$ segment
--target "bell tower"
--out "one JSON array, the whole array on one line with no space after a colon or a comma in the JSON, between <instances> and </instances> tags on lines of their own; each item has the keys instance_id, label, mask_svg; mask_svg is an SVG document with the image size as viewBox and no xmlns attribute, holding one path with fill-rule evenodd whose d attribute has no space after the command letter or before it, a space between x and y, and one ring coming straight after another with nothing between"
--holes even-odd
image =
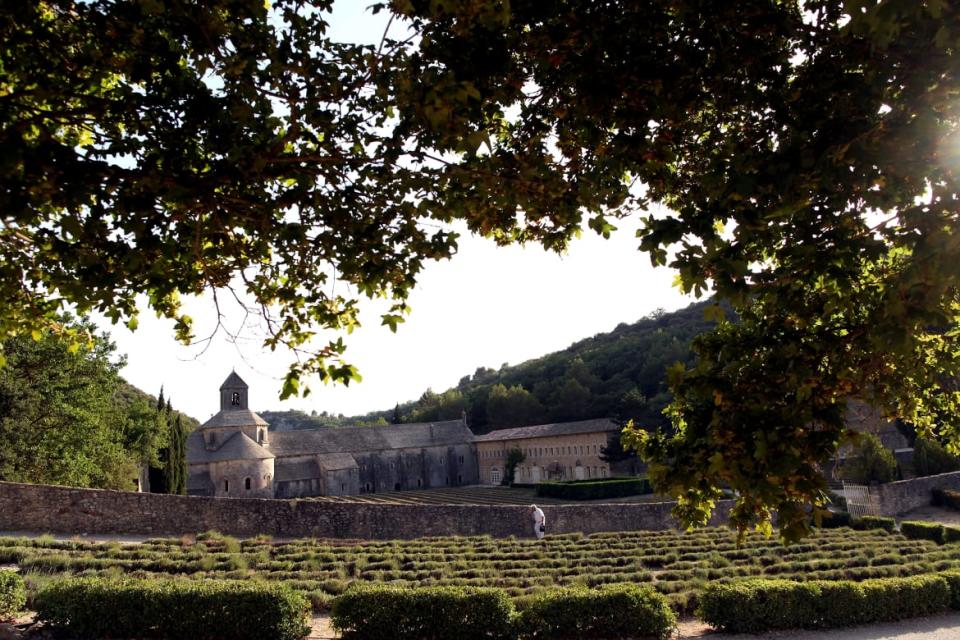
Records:
<instances>
[{"instance_id":1,"label":"bell tower","mask_svg":"<svg viewBox=\"0 0 960 640\"><path fill-rule=\"evenodd\" d=\"M221 411L225 411L244 410L248 409L248 386L234 370L222 384L220 388L221 402L220 407Z\"/></svg>"}]
</instances>

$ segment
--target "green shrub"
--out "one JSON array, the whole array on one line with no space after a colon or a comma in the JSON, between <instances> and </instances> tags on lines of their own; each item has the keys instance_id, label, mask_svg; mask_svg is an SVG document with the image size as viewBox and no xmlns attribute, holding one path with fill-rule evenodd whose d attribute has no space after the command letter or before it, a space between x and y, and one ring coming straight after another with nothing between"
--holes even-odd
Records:
<instances>
[{"instance_id":1,"label":"green shrub","mask_svg":"<svg viewBox=\"0 0 960 640\"><path fill-rule=\"evenodd\" d=\"M948 489L932 489L932 504L936 506L941 506L957 510L960 510L960 491Z\"/></svg>"},{"instance_id":2,"label":"green shrub","mask_svg":"<svg viewBox=\"0 0 960 640\"><path fill-rule=\"evenodd\" d=\"M905 521L900 523L900 530L903 535L911 539L917 539L930 540L942 544L945 538L944 526L938 523L917 521Z\"/></svg>"},{"instance_id":3,"label":"green shrub","mask_svg":"<svg viewBox=\"0 0 960 640\"><path fill-rule=\"evenodd\" d=\"M890 482L896 478L898 470L897 462L891 451L885 448L879 438L872 434L860 434L859 442L855 450L855 457L848 459L841 468L841 473L846 480L860 484L883 483Z\"/></svg>"},{"instance_id":4,"label":"green shrub","mask_svg":"<svg viewBox=\"0 0 960 640\"><path fill-rule=\"evenodd\" d=\"M17 573L10 571L0 570L0 621L11 618L18 612L24 608L26 601L26 592L23 578Z\"/></svg>"},{"instance_id":5,"label":"green shrub","mask_svg":"<svg viewBox=\"0 0 960 640\"><path fill-rule=\"evenodd\" d=\"M944 526L944 534L943 543L955 543L960 542L960 527Z\"/></svg>"},{"instance_id":6,"label":"green shrub","mask_svg":"<svg viewBox=\"0 0 960 640\"><path fill-rule=\"evenodd\" d=\"M34 603L39 619L79 637L106 638L128 637L185 640L195 638L249 640L269 637L281 640L297 640L310 631L307 622L310 606L307 599L283 586L249 582L166 580L105 580L97 578L73 578L52 583L40 591Z\"/></svg>"},{"instance_id":7,"label":"green shrub","mask_svg":"<svg viewBox=\"0 0 960 640\"><path fill-rule=\"evenodd\" d=\"M842 511L837 512L828 511L824 512L821 512L821 519L820 528L837 528L850 526L852 518L848 512Z\"/></svg>"},{"instance_id":8,"label":"green shrub","mask_svg":"<svg viewBox=\"0 0 960 640\"><path fill-rule=\"evenodd\" d=\"M800 583L783 580L745 580L727 584L711 583L701 594L697 614L700 619L717 629L733 633L758 633L773 629L807 628L816 620L819 591L815 583Z\"/></svg>"},{"instance_id":9,"label":"green shrub","mask_svg":"<svg viewBox=\"0 0 960 640\"><path fill-rule=\"evenodd\" d=\"M518 625L521 637L556 638L647 638L660 640L670 637L676 625L676 618L666 598L651 587L628 584L610 584L594 589L579 588L553 589L537 594L523 603Z\"/></svg>"},{"instance_id":10,"label":"green shrub","mask_svg":"<svg viewBox=\"0 0 960 640\"><path fill-rule=\"evenodd\" d=\"M860 623L892 621L928 615L945 610L950 606L952 594L947 579L937 575L919 575L910 577L896 578L882 578L866 580L859 583L865 593L864 619Z\"/></svg>"},{"instance_id":11,"label":"green shrub","mask_svg":"<svg viewBox=\"0 0 960 640\"><path fill-rule=\"evenodd\" d=\"M881 529L890 532L896 531L896 521L893 517L870 516L864 516L852 520L851 527L858 530Z\"/></svg>"},{"instance_id":12,"label":"green shrub","mask_svg":"<svg viewBox=\"0 0 960 640\"><path fill-rule=\"evenodd\" d=\"M612 478L614 479L565 482L543 482L536 485L536 496L575 500L587 500L600 499L633 495L648 494L653 491L647 478Z\"/></svg>"},{"instance_id":13,"label":"green shrub","mask_svg":"<svg viewBox=\"0 0 960 640\"><path fill-rule=\"evenodd\" d=\"M506 592L498 589L458 587L403 588L386 585L355 584L333 601L331 620L333 627L340 632L345 640L374 640L436 638L457 638L462 640L507 639L513 636L514 606Z\"/></svg>"},{"instance_id":14,"label":"green shrub","mask_svg":"<svg viewBox=\"0 0 960 640\"><path fill-rule=\"evenodd\" d=\"M946 576L925 575L902 578L882 578L859 582L841 581L833 582L821 581L799 582L780 580L751 580L726 584L711 584L701 595L698 615L702 620L723 631L738 633L759 633L779 629L806 628L830 628L922 616L945 610L950 606L952 593Z\"/></svg>"},{"instance_id":15,"label":"green shrub","mask_svg":"<svg viewBox=\"0 0 960 640\"><path fill-rule=\"evenodd\" d=\"M917 475L922 476L936 475L960 470L960 460L951 454L938 442L919 437L914 442L913 464Z\"/></svg>"},{"instance_id":16,"label":"green shrub","mask_svg":"<svg viewBox=\"0 0 960 640\"><path fill-rule=\"evenodd\" d=\"M960 610L960 570L946 571L940 574L948 583L950 591L950 608L954 610Z\"/></svg>"}]
</instances>

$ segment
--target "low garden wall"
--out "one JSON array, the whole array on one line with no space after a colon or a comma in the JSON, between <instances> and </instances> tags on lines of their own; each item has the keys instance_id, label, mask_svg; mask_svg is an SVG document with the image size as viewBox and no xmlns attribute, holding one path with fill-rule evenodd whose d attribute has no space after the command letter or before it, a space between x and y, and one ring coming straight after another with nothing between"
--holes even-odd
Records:
<instances>
[{"instance_id":1,"label":"low garden wall","mask_svg":"<svg viewBox=\"0 0 960 640\"><path fill-rule=\"evenodd\" d=\"M960 490L960 471L871 486L870 493L879 514L892 516L902 514L916 508L931 505L932 489L949 489Z\"/></svg>"},{"instance_id":2,"label":"low garden wall","mask_svg":"<svg viewBox=\"0 0 960 640\"><path fill-rule=\"evenodd\" d=\"M213 530L236 536L251 536L262 533L282 537L304 537L388 539L449 535L531 536L532 522L526 506L397 505L289 500L191 497L0 482L0 530L87 534L173 535ZM558 533L636 530L663 530L678 526L670 513L673 503L658 503L558 505L543 506L549 533ZM719 502L715 522L724 521L732 502Z\"/></svg>"}]
</instances>

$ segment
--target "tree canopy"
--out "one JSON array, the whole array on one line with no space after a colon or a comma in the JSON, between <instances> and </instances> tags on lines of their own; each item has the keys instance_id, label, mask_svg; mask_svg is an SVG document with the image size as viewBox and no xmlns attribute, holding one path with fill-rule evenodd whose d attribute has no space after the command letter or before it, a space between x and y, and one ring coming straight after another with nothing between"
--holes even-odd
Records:
<instances>
[{"instance_id":1,"label":"tree canopy","mask_svg":"<svg viewBox=\"0 0 960 640\"><path fill-rule=\"evenodd\" d=\"M168 446L167 428L157 424L154 398L125 383L117 374L123 359L115 358L115 346L86 322L62 318L63 325L93 335L93 349L76 349L67 337L43 330L38 339L28 335L5 339L2 343L9 362L0 371L0 481L58 484L130 490L135 487L141 464L158 464L161 450ZM196 421L176 414L177 423L195 427Z\"/></svg>"},{"instance_id":2,"label":"tree canopy","mask_svg":"<svg viewBox=\"0 0 960 640\"><path fill-rule=\"evenodd\" d=\"M742 322L724 323L697 342L698 365L672 373L674 435L634 433L629 441L651 459L654 482L679 500L678 512L687 523L704 522L723 485L738 490L735 524L769 526L771 508L788 539L807 532L806 504L823 505L827 495L818 466L845 437L842 408L852 395L931 432L960 442L960 397L947 382L957 377L958 214L960 7L940 0L785 0L610 2L587 0L449 1L399 0L380 6L410 27L411 37L369 46L336 43L327 36L328 0L213 0L201 3L161 3L154 0L47 1L6 5L0 15L2 221L0 232L0 331L27 332L68 304L135 324L135 294L145 292L156 311L178 319L178 335L188 340L191 321L178 310L178 295L245 290L271 330L267 345L309 349L317 327L347 330L356 325L358 297L388 296L394 303L382 321L395 328L423 263L451 256L457 239L445 224L455 219L500 243L536 241L559 251L584 226L608 235L619 216L645 211L640 243L655 264L675 267L684 291L713 291L735 305ZM301 373L347 381L357 372L342 360L343 342L334 339L291 365L283 394L297 393Z\"/></svg>"}]
</instances>

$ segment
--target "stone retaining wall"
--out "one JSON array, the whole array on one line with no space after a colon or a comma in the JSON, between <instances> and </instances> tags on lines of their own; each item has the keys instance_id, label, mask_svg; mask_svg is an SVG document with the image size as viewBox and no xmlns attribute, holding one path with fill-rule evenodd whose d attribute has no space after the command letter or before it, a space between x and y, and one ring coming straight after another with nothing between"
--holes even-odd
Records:
<instances>
[{"instance_id":1,"label":"stone retaining wall","mask_svg":"<svg viewBox=\"0 0 960 640\"><path fill-rule=\"evenodd\" d=\"M304 537L388 539L444 535L530 536L532 532L532 522L525 506L395 505L290 500L190 497L0 482L0 530L87 534L171 535L213 530L236 536L250 536L262 533L280 537ZM672 503L558 505L541 506L546 515L549 533L592 532L626 530L661 530L678 526L670 514ZM716 513L726 515L732 503L720 502Z\"/></svg>"},{"instance_id":2,"label":"stone retaining wall","mask_svg":"<svg viewBox=\"0 0 960 640\"><path fill-rule=\"evenodd\" d=\"M871 497L881 515L893 516L902 514L916 508L931 505L932 489L949 489L960 490L960 471L877 485L870 487Z\"/></svg>"}]
</instances>

